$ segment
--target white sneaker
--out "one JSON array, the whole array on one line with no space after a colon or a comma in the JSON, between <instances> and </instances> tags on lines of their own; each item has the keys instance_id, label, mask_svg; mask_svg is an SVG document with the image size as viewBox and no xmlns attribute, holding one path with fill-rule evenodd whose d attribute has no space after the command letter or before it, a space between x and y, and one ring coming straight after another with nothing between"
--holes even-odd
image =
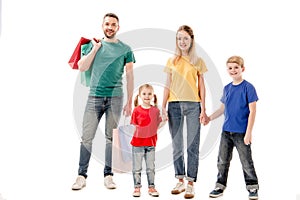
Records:
<instances>
[{"instance_id":1,"label":"white sneaker","mask_svg":"<svg viewBox=\"0 0 300 200\"><path fill-rule=\"evenodd\" d=\"M185 186L183 182L178 182L171 192L171 194L179 194L185 191Z\"/></svg>"},{"instance_id":2,"label":"white sneaker","mask_svg":"<svg viewBox=\"0 0 300 200\"><path fill-rule=\"evenodd\" d=\"M189 199L193 198L194 196L194 189L193 185L187 184L185 196L184 194L184 198Z\"/></svg>"},{"instance_id":3,"label":"white sneaker","mask_svg":"<svg viewBox=\"0 0 300 200\"><path fill-rule=\"evenodd\" d=\"M107 189L116 189L116 184L114 183L111 175L107 175L109 176L105 176L104 179L104 184Z\"/></svg>"},{"instance_id":4,"label":"white sneaker","mask_svg":"<svg viewBox=\"0 0 300 200\"><path fill-rule=\"evenodd\" d=\"M79 175L76 180L76 181L72 186L72 190L79 190L86 186L86 180L84 176Z\"/></svg>"}]
</instances>

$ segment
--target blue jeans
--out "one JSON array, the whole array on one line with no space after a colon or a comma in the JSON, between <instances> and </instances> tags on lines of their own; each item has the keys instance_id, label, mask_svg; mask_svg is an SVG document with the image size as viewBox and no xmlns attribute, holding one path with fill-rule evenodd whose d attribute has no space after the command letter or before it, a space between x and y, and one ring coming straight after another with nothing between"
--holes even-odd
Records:
<instances>
[{"instance_id":1,"label":"blue jeans","mask_svg":"<svg viewBox=\"0 0 300 200\"><path fill-rule=\"evenodd\" d=\"M244 145L244 138L245 134L237 133L233 133L224 131L221 136L220 147L219 145L218 163L217 165L218 169L218 173L216 186L224 190L226 187L229 169L231 159L232 159L233 148L236 147L242 165L245 183L246 183L246 190L253 189L258 189L258 181L253 162L252 157L251 149L251 145Z\"/></svg>"},{"instance_id":2,"label":"blue jeans","mask_svg":"<svg viewBox=\"0 0 300 200\"><path fill-rule=\"evenodd\" d=\"M199 118L201 110L200 102L168 102L168 119L169 127L172 139L173 153L173 161L175 172L175 177L179 179L186 177L186 180L196 182L197 178L199 159L200 130L200 123ZM184 117L186 117L187 131L186 133L187 137L187 172L185 172L184 146L183 132Z\"/></svg>"},{"instance_id":3,"label":"blue jeans","mask_svg":"<svg viewBox=\"0 0 300 200\"><path fill-rule=\"evenodd\" d=\"M147 146L137 147L133 146L132 148L133 158L133 168L132 170L134 182L134 187L142 187L141 182L141 178L142 164L143 158L145 159L146 167L146 171L148 183L148 187L155 187L154 181L155 173L155 147L153 146Z\"/></svg>"},{"instance_id":4,"label":"blue jeans","mask_svg":"<svg viewBox=\"0 0 300 200\"><path fill-rule=\"evenodd\" d=\"M91 155L93 139L94 139L100 119L101 119L104 113L106 117L105 132L106 145L105 150L105 159L104 176L113 175L112 170L112 137L113 129L117 128L121 114L123 105L123 97L97 97L89 96L87 102L83 119L82 136L81 138L82 140L80 148L80 154L79 167L78 174L87 177L87 171Z\"/></svg>"}]
</instances>

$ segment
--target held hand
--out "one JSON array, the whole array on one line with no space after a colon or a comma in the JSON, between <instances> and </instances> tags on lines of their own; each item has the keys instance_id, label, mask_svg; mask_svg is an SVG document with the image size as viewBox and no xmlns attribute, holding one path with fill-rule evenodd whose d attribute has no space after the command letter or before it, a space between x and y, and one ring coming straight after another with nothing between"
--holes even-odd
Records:
<instances>
[{"instance_id":1,"label":"held hand","mask_svg":"<svg viewBox=\"0 0 300 200\"><path fill-rule=\"evenodd\" d=\"M162 108L162 120L164 121L168 121L168 115L166 109L167 108Z\"/></svg>"},{"instance_id":2,"label":"held hand","mask_svg":"<svg viewBox=\"0 0 300 200\"><path fill-rule=\"evenodd\" d=\"M204 126L208 124L210 120L208 116L207 116L205 112L201 112L200 116L199 117L200 123L204 125Z\"/></svg>"},{"instance_id":3,"label":"held hand","mask_svg":"<svg viewBox=\"0 0 300 200\"><path fill-rule=\"evenodd\" d=\"M123 115L125 115L127 117L131 115L132 109L131 104L128 103L124 106L123 111Z\"/></svg>"}]
</instances>

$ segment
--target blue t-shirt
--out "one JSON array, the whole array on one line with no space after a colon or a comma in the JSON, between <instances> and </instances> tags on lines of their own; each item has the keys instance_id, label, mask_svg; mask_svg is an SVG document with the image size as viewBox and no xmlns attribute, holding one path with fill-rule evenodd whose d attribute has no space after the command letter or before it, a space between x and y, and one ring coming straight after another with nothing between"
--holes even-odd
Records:
<instances>
[{"instance_id":1,"label":"blue t-shirt","mask_svg":"<svg viewBox=\"0 0 300 200\"><path fill-rule=\"evenodd\" d=\"M107 42L101 40L102 45L96 54L91 66L92 70L90 86L90 96L108 97L119 96L123 96L123 83L122 78L125 64L131 62L135 62L134 54L129 46L119 40L117 43ZM89 53L91 48L85 52L81 52L85 55Z\"/></svg>"},{"instance_id":2,"label":"blue t-shirt","mask_svg":"<svg viewBox=\"0 0 300 200\"><path fill-rule=\"evenodd\" d=\"M255 89L253 85L245 80L243 80L240 84L234 85L230 83L224 87L223 91L223 95L221 101L225 106L224 114L225 120L223 126L223 131L238 133L245 133L247 128L248 121L248 117L250 112L249 107L249 103L257 101L258 97Z\"/></svg>"}]
</instances>

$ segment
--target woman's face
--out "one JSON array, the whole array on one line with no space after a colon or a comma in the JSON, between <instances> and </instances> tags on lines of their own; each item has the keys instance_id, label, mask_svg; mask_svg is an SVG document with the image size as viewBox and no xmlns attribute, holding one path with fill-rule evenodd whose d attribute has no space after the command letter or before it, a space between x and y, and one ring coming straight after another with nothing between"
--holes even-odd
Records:
<instances>
[{"instance_id":1,"label":"woman's face","mask_svg":"<svg viewBox=\"0 0 300 200\"><path fill-rule=\"evenodd\" d=\"M188 50L189 50L191 46L192 40L191 36L185 31L183 30L179 31L178 30L177 37L177 45L179 49L183 52L188 52Z\"/></svg>"}]
</instances>

